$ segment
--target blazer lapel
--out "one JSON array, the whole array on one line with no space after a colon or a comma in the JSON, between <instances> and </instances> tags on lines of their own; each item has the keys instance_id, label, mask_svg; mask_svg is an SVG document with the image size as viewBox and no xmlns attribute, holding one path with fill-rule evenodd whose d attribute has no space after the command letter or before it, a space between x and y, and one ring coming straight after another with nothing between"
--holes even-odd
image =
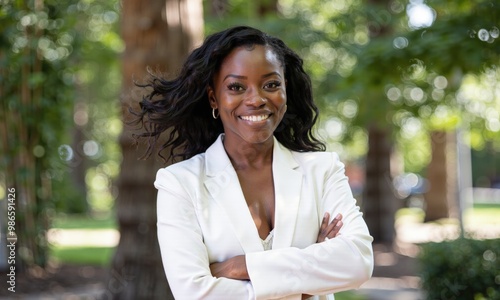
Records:
<instances>
[{"instance_id":1,"label":"blazer lapel","mask_svg":"<svg viewBox=\"0 0 500 300\"><path fill-rule=\"evenodd\" d=\"M301 193L302 177L302 173L297 170L299 166L288 149L284 148L275 138L274 144L273 157L273 174L275 190L275 219L273 249L284 248L292 245L293 240Z\"/></svg>"},{"instance_id":2,"label":"blazer lapel","mask_svg":"<svg viewBox=\"0 0 500 300\"><path fill-rule=\"evenodd\" d=\"M245 253L263 251L263 247L258 232L247 205L236 173L222 144L222 134L218 139L205 153L205 160L207 176L204 182L205 186L212 197L225 212L230 222L229 227L233 230L241 245Z\"/></svg>"},{"instance_id":3,"label":"blazer lapel","mask_svg":"<svg viewBox=\"0 0 500 300\"><path fill-rule=\"evenodd\" d=\"M211 196L224 211L230 222L230 226L236 235L243 249L247 253L264 250L258 232L247 205L236 173L223 146L221 134L218 139L205 153L206 177L204 184ZM289 150L285 148L274 138L273 159L273 175L275 194L275 219L273 249L284 248L292 245L301 194L302 173L296 169L299 167Z\"/></svg>"}]
</instances>

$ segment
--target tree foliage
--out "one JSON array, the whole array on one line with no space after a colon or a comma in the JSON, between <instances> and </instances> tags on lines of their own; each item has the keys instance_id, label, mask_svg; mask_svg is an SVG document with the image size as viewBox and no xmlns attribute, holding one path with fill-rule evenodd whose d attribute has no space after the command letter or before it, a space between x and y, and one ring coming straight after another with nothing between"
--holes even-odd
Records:
<instances>
[{"instance_id":1,"label":"tree foliage","mask_svg":"<svg viewBox=\"0 0 500 300\"><path fill-rule=\"evenodd\" d=\"M418 117L422 107L433 110L441 104L452 106L456 104L455 93L460 86L462 75L468 73L478 74L497 65L500 51L497 22L500 7L490 1L454 1L452 5L447 1L432 1L428 3L435 12L437 18L430 27L413 28L408 25L407 7L400 1L392 1L390 7L377 7L363 4L358 1L344 2L343 6L338 7L333 2L297 1L283 1L291 6L285 11L289 16L311 21L309 26L303 26L302 32L311 31L300 35L308 37L304 42L310 46L306 55L308 63L312 63L317 84L317 95L329 109L351 124L364 126L375 120L387 124L387 115L403 109ZM354 119L350 120L345 114L338 114L337 107L349 98L355 100L358 105L358 111ZM410 96L402 93L408 87L420 88L424 97L416 100ZM401 96L397 98L386 94L391 87L400 87ZM378 39L371 37L383 28L391 28L391 32ZM372 98L381 93L385 100L380 103L373 103ZM439 76L444 76L447 84L436 86L435 80L444 80ZM441 92L434 89L446 90L444 97L439 97ZM468 113L464 108L460 113Z\"/></svg>"},{"instance_id":2,"label":"tree foliage","mask_svg":"<svg viewBox=\"0 0 500 300\"><path fill-rule=\"evenodd\" d=\"M117 174L112 164L101 165L111 157L116 160L117 146L112 141L114 127L117 136L120 126L113 126L113 117L104 125L102 119L113 113L112 96L116 96L116 83L109 79L109 69L117 70L116 54L122 47L115 30L118 18L116 1L98 5L92 1L70 0L61 5L60 1L50 0L16 1L2 0L0 8L0 86L1 108L0 112L1 150L0 191L14 187L16 191L16 233L18 237L18 262L20 266L38 265L43 266L46 262L47 241L45 233L50 223L50 219L56 211L71 209L77 201L87 202L85 196L77 192L71 178L78 167L100 166L101 173ZM83 138L72 145L75 127L83 131Z\"/></svg>"},{"instance_id":3,"label":"tree foliage","mask_svg":"<svg viewBox=\"0 0 500 300\"><path fill-rule=\"evenodd\" d=\"M16 233L18 238L19 265L44 265L46 261L46 240L47 218L52 206L52 179L57 176L57 172L65 167L59 162L58 147L65 134L65 129L61 124L71 123L71 115L67 113L73 102L73 69L68 62L75 48L77 47L74 28L76 17L68 18L71 14L54 1L2 1L0 12L0 21L2 25L2 34L0 38L0 93L2 109L0 118L2 134L2 169L6 187L16 189Z\"/></svg>"}]
</instances>

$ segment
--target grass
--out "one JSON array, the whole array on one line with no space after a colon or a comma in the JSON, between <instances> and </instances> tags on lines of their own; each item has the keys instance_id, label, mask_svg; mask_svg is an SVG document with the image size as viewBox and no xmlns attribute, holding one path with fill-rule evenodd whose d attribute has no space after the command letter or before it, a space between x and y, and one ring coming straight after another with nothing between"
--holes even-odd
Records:
<instances>
[{"instance_id":1,"label":"grass","mask_svg":"<svg viewBox=\"0 0 500 300\"><path fill-rule=\"evenodd\" d=\"M51 246L49 252L51 258L60 263L68 264L85 265L105 266L109 266L114 252L114 247L75 247L55 246Z\"/></svg>"},{"instance_id":2,"label":"grass","mask_svg":"<svg viewBox=\"0 0 500 300\"><path fill-rule=\"evenodd\" d=\"M116 247L69 246L51 245L49 247L49 259L64 264L92 265L105 266L109 266ZM71 215L61 214L54 219L51 227L55 229L87 229L92 230L113 229L117 229L117 225L113 215L110 214L97 216L77 215Z\"/></svg>"}]
</instances>

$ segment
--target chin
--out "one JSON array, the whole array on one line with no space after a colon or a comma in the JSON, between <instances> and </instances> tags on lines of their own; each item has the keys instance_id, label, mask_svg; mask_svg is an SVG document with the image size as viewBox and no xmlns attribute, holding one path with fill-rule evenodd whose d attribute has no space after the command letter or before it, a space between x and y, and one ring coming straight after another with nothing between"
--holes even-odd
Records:
<instances>
[{"instance_id":1,"label":"chin","mask_svg":"<svg viewBox=\"0 0 500 300\"><path fill-rule=\"evenodd\" d=\"M268 142L273 138L273 133L261 133L263 134L258 134L255 136L245 139L246 142L253 144L262 144Z\"/></svg>"}]
</instances>

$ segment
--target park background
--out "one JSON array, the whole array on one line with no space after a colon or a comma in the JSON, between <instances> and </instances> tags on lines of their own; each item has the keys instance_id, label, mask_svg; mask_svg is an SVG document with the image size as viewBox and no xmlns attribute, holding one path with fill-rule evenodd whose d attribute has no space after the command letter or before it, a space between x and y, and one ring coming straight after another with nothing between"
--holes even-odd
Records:
<instances>
[{"instance_id":1,"label":"park background","mask_svg":"<svg viewBox=\"0 0 500 300\"><path fill-rule=\"evenodd\" d=\"M157 169L164 165L161 159L138 160L146 148L133 142L137 127L126 125L130 119L129 108L134 108L145 92L134 84L146 81L148 70L174 76L187 53L211 33L235 25L250 25L280 37L304 58L305 67L312 79L315 97L321 113L316 133L328 143L328 150L338 152L345 164L350 183L375 240L376 273L384 267L408 268L410 273L396 272L395 278L420 292L409 297L440 295L438 299L499 299L500 277L494 273L499 269L500 183L500 40L500 5L494 1L352 0L226 0L212 1L190 0L109 0L38 0L24 1L0 0L0 272L8 273L8 197L15 188L16 296L80 297L99 297L118 299L165 299L169 294L157 246L154 178ZM342 293L339 299L371 299L372 294ZM0 296L13 297L7 289L7 275L0 280ZM412 258L410 265L397 265L407 258ZM432 286L425 283L437 278L442 280ZM377 288L385 291L383 280Z\"/></svg>"}]
</instances>

